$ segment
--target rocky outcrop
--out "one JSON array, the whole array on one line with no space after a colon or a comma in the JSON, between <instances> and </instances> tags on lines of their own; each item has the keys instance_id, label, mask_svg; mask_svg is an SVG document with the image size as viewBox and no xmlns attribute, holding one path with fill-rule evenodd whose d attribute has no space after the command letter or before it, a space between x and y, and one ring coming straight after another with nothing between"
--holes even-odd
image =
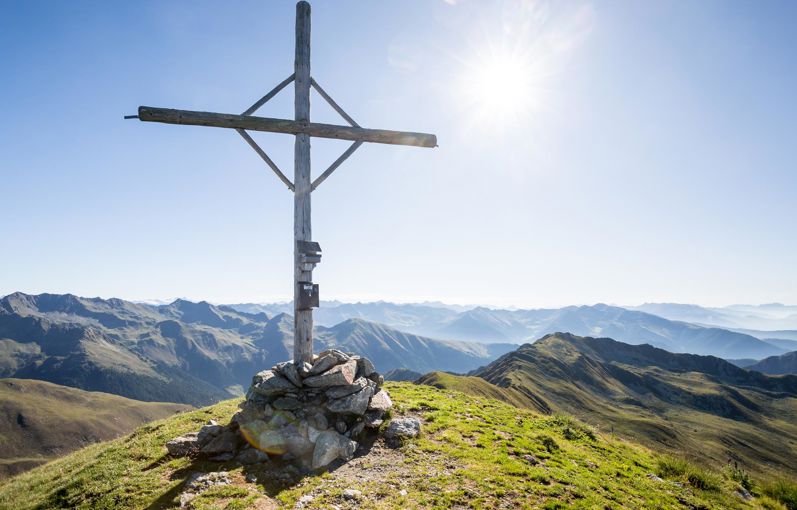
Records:
<instances>
[{"instance_id":1,"label":"rocky outcrop","mask_svg":"<svg viewBox=\"0 0 797 510\"><path fill-rule=\"evenodd\" d=\"M320 469L338 460L351 459L359 445L358 439L381 426L393 402L382 386L384 379L370 360L333 349L325 351L316 356L313 363L296 364L292 361L280 363L255 375L240 410L228 426L223 427L211 421L198 432L176 438L166 444L169 453L176 456L197 454L219 461L237 460L244 465L267 461L270 456L278 456L304 469Z\"/></svg>"}]
</instances>

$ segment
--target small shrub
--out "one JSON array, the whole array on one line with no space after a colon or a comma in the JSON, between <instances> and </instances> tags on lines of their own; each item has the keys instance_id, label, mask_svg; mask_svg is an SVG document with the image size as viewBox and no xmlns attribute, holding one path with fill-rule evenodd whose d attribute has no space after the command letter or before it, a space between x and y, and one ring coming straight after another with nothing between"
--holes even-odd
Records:
<instances>
[{"instance_id":1,"label":"small shrub","mask_svg":"<svg viewBox=\"0 0 797 510\"><path fill-rule=\"evenodd\" d=\"M693 487L700 490L709 491L716 491L720 489L720 482L718 478L715 474L703 469L691 466L691 469L687 476L688 483Z\"/></svg>"},{"instance_id":2,"label":"small shrub","mask_svg":"<svg viewBox=\"0 0 797 510\"><path fill-rule=\"evenodd\" d=\"M728 479L738 482L740 486L749 491L751 491L753 487L753 482L748 472L743 469L736 467L728 465L725 470L725 473Z\"/></svg>"},{"instance_id":3,"label":"small shrub","mask_svg":"<svg viewBox=\"0 0 797 510\"><path fill-rule=\"evenodd\" d=\"M783 479L765 484L762 488L762 493L767 496L780 502L789 510L797 510L797 483L784 479Z\"/></svg>"},{"instance_id":4,"label":"small shrub","mask_svg":"<svg viewBox=\"0 0 797 510\"><path fill-rule=\"evenodd\" d=\"M594 429L590 426L583 423L568 415L561 414L557 414L548 419L549 423L562 430L562 433L566 440L572 440L587 439L594 441L596 437Z\"/></svg>"},{"instance_id":5,"label":"small shrub","mask_svg":"<svg viewBox=\"0 0 797 510\"><path fill-rule=\"evenodd\" d=\"M559 450L559 446L553 438L547 435L541 435L537 438L543 446L549 453L553 453L555 451Z\"/></svg>"},{"instance_id":6,"label":"small shrub","mask_svg":"<svg viewBox=\"0 0 797 510\"><path fill-rule=\"evenodd\" d=\"M687 473L690 467L689 463L682 459L670 456L663 456L658 459L658 472L659 476L667 478L679 477Z\"/></svg>"},{"instance_id":7,"label":"small shrub","mask_svg":"<svg viewBox=\"0 0 797 510\"><path fill-rule=\"evenodd\" d=\"M694 465L683 459L670 456L662 456L658 458L658 475L665 478L685 478L689 485L697 489L707 491L712 491L719 490L721 486L721 480L716 474L710 471Z\"/></svg>"}]
</instances>

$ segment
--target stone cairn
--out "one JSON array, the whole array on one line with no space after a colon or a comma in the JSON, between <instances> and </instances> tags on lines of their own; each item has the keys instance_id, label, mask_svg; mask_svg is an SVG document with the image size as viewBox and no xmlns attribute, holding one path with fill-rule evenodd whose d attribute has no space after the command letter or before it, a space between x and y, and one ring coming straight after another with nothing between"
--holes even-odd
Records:
<instances>
[{"instance_id":1,"label":"stone cairn","mask_svg":"<svg viewBox=\"0 0 797 510\"><path fill-rule=\"evenodd\" d=\"M358 441L381 426L392 403L390 397L382 387L384 380L369 359L332 349L324 351L314 358L314 362L297 365L292 361L283 362L255 375L240 410L226 427L210 422L198 432L179 437L166 444L171 455L201 455L217 461L237 460L243 464L252 464L268 460L269 456L278 456L304 470L320 469L339 459L350 460L359 445Z\"/></svg>"}]
</instances>

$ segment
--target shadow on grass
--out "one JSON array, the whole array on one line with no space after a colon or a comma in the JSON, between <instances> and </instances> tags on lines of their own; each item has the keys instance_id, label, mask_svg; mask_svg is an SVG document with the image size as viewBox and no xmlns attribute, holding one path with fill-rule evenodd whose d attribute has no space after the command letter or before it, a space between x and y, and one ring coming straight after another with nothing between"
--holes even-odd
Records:
<instances>
[{"instance_id":1,"label":"shadow on grass","mask_svg":"<svg viewBox=\"0 0 797 510\"><path fill-rule=\"evenodd\" d=\"M169 478L172 482L179 479L179 483L161 495L146 508L146 510L158 510L179 507L179 495L184 492L186 483L191 475L198 472L207 473L232 470L242 468L242 472L246 479L257 485L261 492L270 497L274 498L284 491L292 488L299 484L304 478L314 476L326 472L332 472L346 464L345 460L337 460L323 469L315 471L302 471L289 461L283 460L278 457L273 457L267 462L247 465L243 466L234 460L226 462L215 462L199 458L193 458L190 464L173 472ZM367 455L378 438L376 433L366 435L358 440L359 445L353 457L357 458ZM166 455L153 462L144 469L151 469L169 460L170 456Z\"/></svg>"}]
</instances>

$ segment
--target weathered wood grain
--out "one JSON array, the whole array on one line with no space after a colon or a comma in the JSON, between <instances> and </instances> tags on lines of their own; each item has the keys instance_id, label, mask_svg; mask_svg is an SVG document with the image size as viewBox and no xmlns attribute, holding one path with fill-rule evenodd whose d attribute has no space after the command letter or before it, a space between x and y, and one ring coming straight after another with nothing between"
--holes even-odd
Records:
<instances>
[{"instance_id":1,"label":"weathered wood grain","mask_svg":"<svg viewBox=\"0 0 797 510\"><path fill-rule=\"evenodd\" d=\"M299 135L304 135L325 138L398 145L405 145L432 148L437 146L437 137L432 134L375 129L310 122L306 120L292 120L243 115L161 108L145 106L139 106L138 115L141 121L173 124L228 128Z\"/></svg>"},{"instance_id":2,"label":"weathered wood grain","mask_svg":"<svg viewBox=\"0 0 797 510\"><path fill-rule=\"evenodd\" d=\"M311 222L311 172L310 135L306 133L297 133L295 142L294 209L294 291L294 362L299 363L313 361L313 322L312 309L300 309L300 282L312 282L312 269L307 271L299 246L299 241L312 241ZM310 113L310 62L311 8L307 1L299 1L296 8L295 73L295 118L297 122L309 123Z\"/></svg>"}]
</instances>

